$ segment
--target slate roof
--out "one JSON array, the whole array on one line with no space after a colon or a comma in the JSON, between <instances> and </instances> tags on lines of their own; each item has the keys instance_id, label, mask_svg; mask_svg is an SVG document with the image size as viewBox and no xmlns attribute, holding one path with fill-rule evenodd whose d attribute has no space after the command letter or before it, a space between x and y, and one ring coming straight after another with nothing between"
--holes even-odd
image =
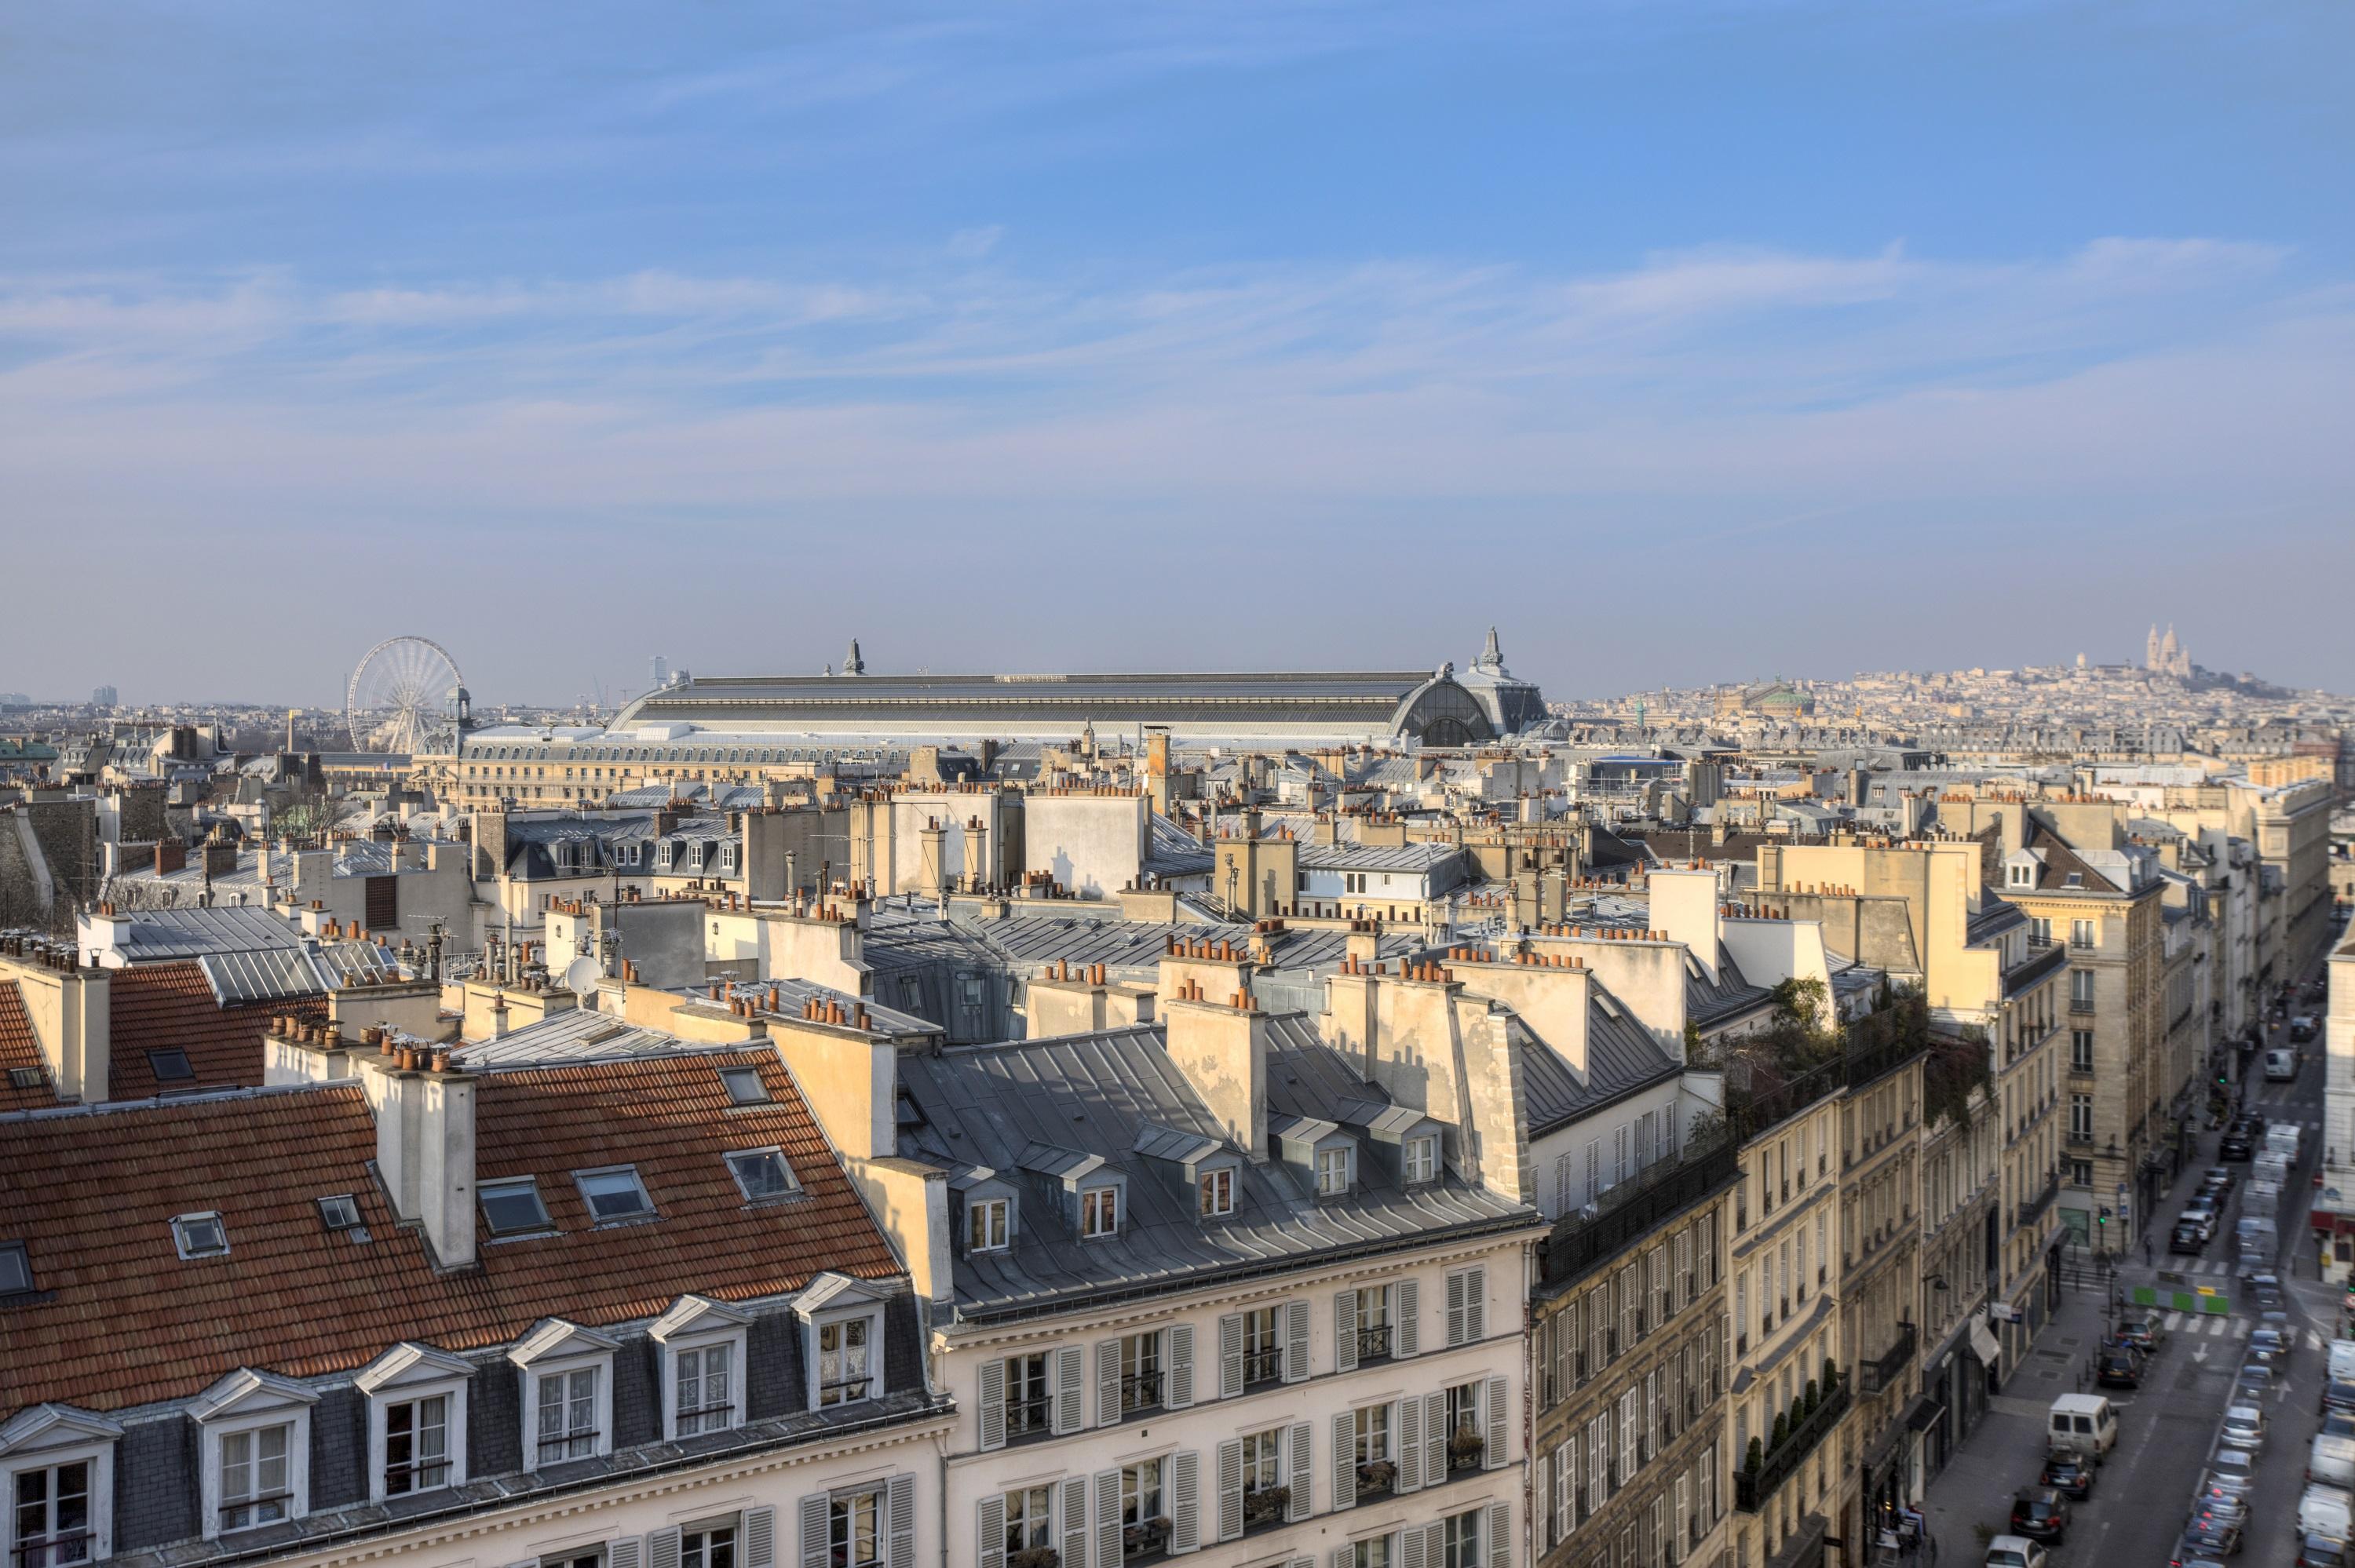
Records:
<instances>
[{"instance_id":1,"label":"slate roof","mask_svg":"<svg viewBox=\"0 0 2355 1568\"><path fill-rule=\"evenodd\" d=\"M1416 841L1395 846L1370 846L1355 842L1302 843L1297 861L1302 869L1343 870L1430 874L1460 857L1460 852L1452 844Z\"/></svg>"},{"instance_id":2,"label":"slate roof","mask_svg":"<svg viewBox=\"0 0 2355 1568\"><path fill-rule=\"evenodd\" d=\"M1717 955L1718 979L1710 980L1706 969L1688 954L1685 962L1688 1018L1705 1029L1764 1007L1771 1001L1772 990L1748 982L1730 951L1721 942Z\"/></svg>"},{"instance_id":3,"label":"slate roof","mask_svg":"<svg viewBox=\"0 0 2355 1568\"><path fill-rule=\"evenodd\" d=\"M1246 928L1231 923L1187 922L1167 925L1099 917L1018 913L1003 919L980 921L956 920L957 927L984 942L1019 974L1035 973L1042 964L1067 959L1074 965L1103 963L1112 969L1132 971L1130 978L1156 971L1171 937L1186 941L1245 941ZM1283 970L1337 968L1347 955L1348 932L1288 927L1272 938L1273 966ZM1388 932L1378 940L1378 957L1386 962L1421 951L1423 945L1419 937Z\"/></svg>"},{"instance_id":4,"label":"slate roof","mask_svg":"<svg viewBox=\"0 0 2355 1568\"><path fill-rule=\"evenodd\" d=\"M13 981L0 982L0 1112L32 1109L54 1105L57 1097L18 984ZM35 1081L20 1085L14 1080L26 1073L39 1075Z\"/></svg>"},{"instance_id":5,"label":"slate roof","mask_svg":"<svg viewBox=\"0 0 2355 1568\"><path fill-rule=\"evenodd\" d=\"M185 962L146 965L111 972L109 1099L139 1100L167 1092L260 1086L263 1080L261 1040L273 1016L290 1012L311 1022L324 1022L327 1012L321 998L303 998L233 1007L219 1006L200 964ZM158 1078L152 1053L174 1048L185 1053L195 1075L190 1079Z\"/></svg>"},{"instance_id":6,"label":"slate roof","mask_svg":"<svg viewBox=\"0 0 2355 1568\"><path fill-rule=\"evenodd\" d=\"M1679 1064L1625 1007L1604 1000L1607 993L1598 981L1593 988L1587 1023L1587 1074L1582 1085L1569 1062L1515 1014L1508 1016L1508 1039L1520 1060L1533 1139L1589 1116L1630 1095L1678 1075Z\"/></svg>"},{"instance_id":7,"label":"slate roof","mask_svg":"<svg viewBox=\"0 0 2355 1568\"><path fill-rule=\"evenodd\" d=\"M0 1118L0 1234L26 1241L41 1301L8 1310L9 1355L0 1359L0 1413L50 1400L103 1409L190 1396L240 1364L303 1378L354 1370L404 1338L458 1351L512 1342L549 1315L596 1327L653 1317L687 1291L734 1301L793 1291L823 1269L878 1280L901 1272L772 1051L751 1051L486 1074L477 1089L478 1180L534 1173L557 1234L484 1245L480 1270L438 1275L428 1264L419 1229L398 1224L369 1171L377 1133L359 1085L340 1084ZM634 1163L660 1218L602 1229L591 1226L570 1171ZM778 1145L805 1188L800 1199L748 1206L722 1160L725 1150ZM209 1209L222 1214L230 1249L225 1256L182 1262L172 1245L171 1216ZM774 1104L730 1110L715 1070L720 1064L759 1067ZM368 1240L325 1229L315 1202L332 1193L353 1196Z\"/></svg>"},{"instance_id":8,"label":"slate roof","mask_svg":"<svg viewBox=\"0 0 2355 1568\"><path fill-rule=\"evenodd\" d=\"M1359 1161L1360 1192L1320 1203L1284 1165L1246 1161L1239 1168L1233 1216L1204 1224L1189 1192L1176 1192L1135 1148L1145 1130L1217 1139L1218 1123L1167 1053L1159 1024L900 1057L900 1089L917 1114L901 1127L901 1155L955 1171L979 1166L1017 1173L1036 1147L1098 1158L1126 1174L1127 1211L1117 1237L1082 1242L1039 1182L1013 1174L1021 1195L1013 1244L1007 1251L960 1255L954 1274L957 1314L969 1320L1069 1308L1094 1299L1199 1287L1217 1280L1326 1257L1374 1254L1456 1235L1520 1231L1539 1224L1534 1212L1451 1177L1409 1192L1381 1185L1371 1161ZM1332 1081L1325 1068L1297 1071L1303 1054L1331 1054L1298 1019L1270 1018L1286 1042L1270 1061L1269 1119L1316 1115ZM1352 1102L1388 1108L1388 1097L1373 1085L1356 1084Z\"/></svg>"},{"instance_id":9,"label":"slate roof","mask_svg":"<svg viewBox=\"0 0 2355 1568\"><path fill-rule=\"evenodd\" d=\"M2065 841L2040 823L2035 823L2025 847L2041 853L2036 881L2037 891L2115 893L2121 891L2114 882L2081 857ZM2073 874L2080 880L2071 883Z\"/></svg>"},{"instance_id":10,"label":"slate roof","mask_svg":"<svg viewBox=\"0 0 2355 1568\"><path fill-rule=\"evenodd\" d=\"M217 906L130 912L125 917L127 925L118 935L113 949L132 965L190 959L208 953L243 952L273 948L301 947L304 932L284 917L260 907Z\"/></svg>"}]
</instances>

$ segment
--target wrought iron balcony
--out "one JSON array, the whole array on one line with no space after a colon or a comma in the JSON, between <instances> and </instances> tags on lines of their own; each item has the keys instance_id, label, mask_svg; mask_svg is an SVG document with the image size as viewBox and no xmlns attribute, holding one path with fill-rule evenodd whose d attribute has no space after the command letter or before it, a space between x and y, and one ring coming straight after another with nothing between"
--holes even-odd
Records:
<instances>
[{"instance_id":1,"label":"wrought iron balcony","mask_svg":"<svg viewBox=\"0 0 2355 1568\"><path fill-rule=\"evenodd\" d=\"M2051 1205L2057 1196L2061 1183L2060 1173L2057 1169L2049 1175L2046 1182L2037 1193L2020 1202L2018 1207L2018 1225L2023 1229L2035 1224Z\"/></svg>"},{"instance_id":2,"label":"wrought iron balcony","mask_svg":"<svg viewBox=\"0 0 2355 1568\"><path fill-rule=\"evenodd\" d=\"M1899 1334L1890 1349L1875 1361L1864 1363L1861 1369L1864 1391L1868 1395L1876 1394L1898 1384L1914 1356L1918 1341L1916 1326L1909 1321L1901 1324Z\"/></svg>"},{"instance_id":3,"label":"wrought iron balcony","mask_svg":"<svg viewBox=\"0 0 2355 1568\"><path fill-rule=\"evenodd\" d=\"M1764 1503L1835 1428L1851 1403L1848 1379L1842 1378L1822 1397L1815 1411L1788 1431L1781 1443L1763 1454L1755 1470L1746 1467L1736 1475L1736 1508L1742 1512L1759 1513Z\"/></svg>"}]
</instances>

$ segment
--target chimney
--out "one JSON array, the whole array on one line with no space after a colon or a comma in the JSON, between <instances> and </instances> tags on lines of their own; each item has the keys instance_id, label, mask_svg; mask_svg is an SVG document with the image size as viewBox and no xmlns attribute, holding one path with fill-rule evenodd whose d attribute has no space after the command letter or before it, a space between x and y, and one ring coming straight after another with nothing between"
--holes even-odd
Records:
<instances>
[{"instance_id":1,"label":"chimney","mask_svg":"<svg viewBox=\"0 0 2355 1568\"><path fill-rule=\"evenodd\" d=\"M446 1048L421 1059L411 1042L405 1067L401 1056L363 1051L354 1054L376 1121L378 1167L400 1219L421 1225L437 1265L445 1269L465 1268L476 1263L475 1176L475 1076L449 1067Z\"/></svg>"},{"instance_id":2,"label":"chimney","mask_svg":"<svg viewBox=\"0 0 2355 1568\"><path fill-rule=\"evenodd\" d=\"M1713 870L1680 868L1654 870L1648 878L1649 918L1660 927L1668 940L1683 943L1714 983L1719 974L1721 905L1717 876Z\"/></svg>"},{"instance_id":3,"label":"chimney","mask_svg":"<svg viewBox=\"0 0 2355 1568\"><path fill-rule=\"evenodd\" d=\"M1226 1137L1255 1161L1266 1159L1267 1015L1247 1005L1165 995L1160 1003L1168 1055L1200 1097ZM1234 998L1248 1005L1248 992L1235 992Z\"/></svg>"}]
</instances>

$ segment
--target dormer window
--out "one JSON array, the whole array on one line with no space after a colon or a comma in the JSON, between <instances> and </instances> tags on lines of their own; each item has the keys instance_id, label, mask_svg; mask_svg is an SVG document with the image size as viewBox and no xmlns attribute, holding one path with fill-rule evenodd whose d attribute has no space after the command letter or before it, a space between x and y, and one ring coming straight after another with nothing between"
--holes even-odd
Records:
<instances>
[{"instance_id":1,"label":"dormer window","mask_svg":"<svg viewBox=\"0 0 2355 1568\"><path fill-rule=\"evenodd\" d=\"M610 1452L612 1364L617 1340L562 1319L548 1319L507 1353L523 1372L523 1454L527 1471Z\"/></svg>"},{"instance_id":2,"label":"dormer window","mask_svg":"<svg viewBox=\"0 0 2355 1568\"><path fill-rule=\"evenodd\" d=\"M740 1425L747 1330L752 1316L741 1308L691 1294L681 1298L653 1324L649 1334L663 1350L663 1409L666 1440L730 1430Z\"/></svg>"},{"instance_id":3,"label":"dormer window","mask_svg":"<svg viewBox=\"0 0 2355 1568\"><path fill-rule=\"evenodd\" d=\"M861 1316L821 1323L817 1328L819 1404L822 1408L868 1400L872 1397L876 1325L873 1317Z\"/></svg>"},{"instance_id":4,"label":"dormer window","mask_svg":"<svg viewBox=\"0 0 2355 1568\"><path fill-rule=\"evenodd\" d=\"M1354 1175L1354 1150L1346 1145L1316 1150L1315 1166L1316 1193L1321 1197L1346 1195L1352 1189Z\"/></svg>"},{"instance_id":5,"label":"dormer window","mask_svg":"<svg viewBox=\"0 0 2355 1568\"><path fill-rule=\"evenodd\" d=\"M370 1498L374 1502L464 1484L466 1478L466 1388L474 1368L464 1359L420 1343L403 1342L378 1358L354 1381L369 1401Z\"/></svg>"},{"instance_id":6,"label":"dormer window","mask_svg":"<svg viewBox=\"0 0 2355 1568\"><path fill-rule=\"evenodd\" d=\"M1203 1173L1199 1181L1199 1212L1203 1217L1223 1216L1232 1213L1234 1207L1234 1171L1231 1169L1219 1169Z\"/></svg>"},{"instance_id":7,"label":"dormer window","mask_svg":"<svg viewBox=\"0 0 2355 1568\"><path fill-rule=\"evenodd\" d=\"M1118 1188L1107 1185L1085 1189L1081 1193L1082 1216L1081 1232L1083 1238L1109 1237L1118 1234L1119 1219Z\"/></svg>"},{"instance_id":8,"label":"dormer window","mask_svg":"<svg viewBox=\"0 0 2355 1568\"><path fill-rule=\"evenodd\" d=\"M199 1478L203 1532L206 1539L302 1517L307 1512L311 1408L319 1395L299 1383L242 1367L212 1384L189 1408L201 1434L202 1467Z\"/></svg>"},{"instance_id":9,"label":"dormer window","mask_svg":"<svg viewBox=\"0 0 2355 1568\"><path fill-rule=\"evenodd\" d=\"M171 1223L176 1250L180 1258L191 1260L228 1255L229 1248L222 1221L217 1212L203 1212L177 1216Z\"/></svg>"},{"instance_id":10,"label":"dormer window","mask_svg":"<svg viewBox=\"0 0 2355 1568\"><path fill-rule=\"evenodd\" d=\"M1403 1179L1407 1185L1430 1183L1437 1179L1438 1151L1437 1135L1425 1134L1405 1139L1402 1166Z\"/></svg>"},{"instance_id":11,"label":"dormer window","mask_svg":"<svg viewBox=\"0 0 2355 1568\"><path fill-rule=\"evenodd\" d=\"M1003 1250L1009 1245L1009 1201L1003 1197L971 1202L968 1205L968 1251L976 1253Z\"/></svg>"},{"instance_id":12,"label":"dormer window","mask_svg":"<svg viewBox=\"0 0 2355 1568\"><path fill-rule=\"evenodd\" d=\"M2016 888L2031 887L2034 878L2034 865L2025 863L2014 863L2009 866L2009 886Z\"/></svg>"}]
</instances>

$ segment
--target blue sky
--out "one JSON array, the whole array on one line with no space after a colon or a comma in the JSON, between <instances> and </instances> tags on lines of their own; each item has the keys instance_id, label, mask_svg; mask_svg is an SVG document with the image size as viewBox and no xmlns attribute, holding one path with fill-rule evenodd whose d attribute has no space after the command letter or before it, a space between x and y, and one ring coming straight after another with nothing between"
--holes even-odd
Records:
<instances>
[{"instance_id":1,"label":"blue sky","mask_svg":"<svg viewBox=\"0 0 2355 1568\"><path fill-rule=\"evenodd\" d=\"M1395 665L1466 660L1494 620L1516 666L1563 695L1733 677L2132 656L2151 620L2174 620L2203 663L2355 690L2343 609L2355 556L2347 404L2355 355L2350 14L2343 5L1178 5L11 7L0 18L0 499L12 577L34 589L0 616L0 688L327 701L369 641L417 630L450 644L481 696L549 701L642 683L647 653L708 671L814 670L856 634L879 669Z\"/></svg>"}]
</instances>

